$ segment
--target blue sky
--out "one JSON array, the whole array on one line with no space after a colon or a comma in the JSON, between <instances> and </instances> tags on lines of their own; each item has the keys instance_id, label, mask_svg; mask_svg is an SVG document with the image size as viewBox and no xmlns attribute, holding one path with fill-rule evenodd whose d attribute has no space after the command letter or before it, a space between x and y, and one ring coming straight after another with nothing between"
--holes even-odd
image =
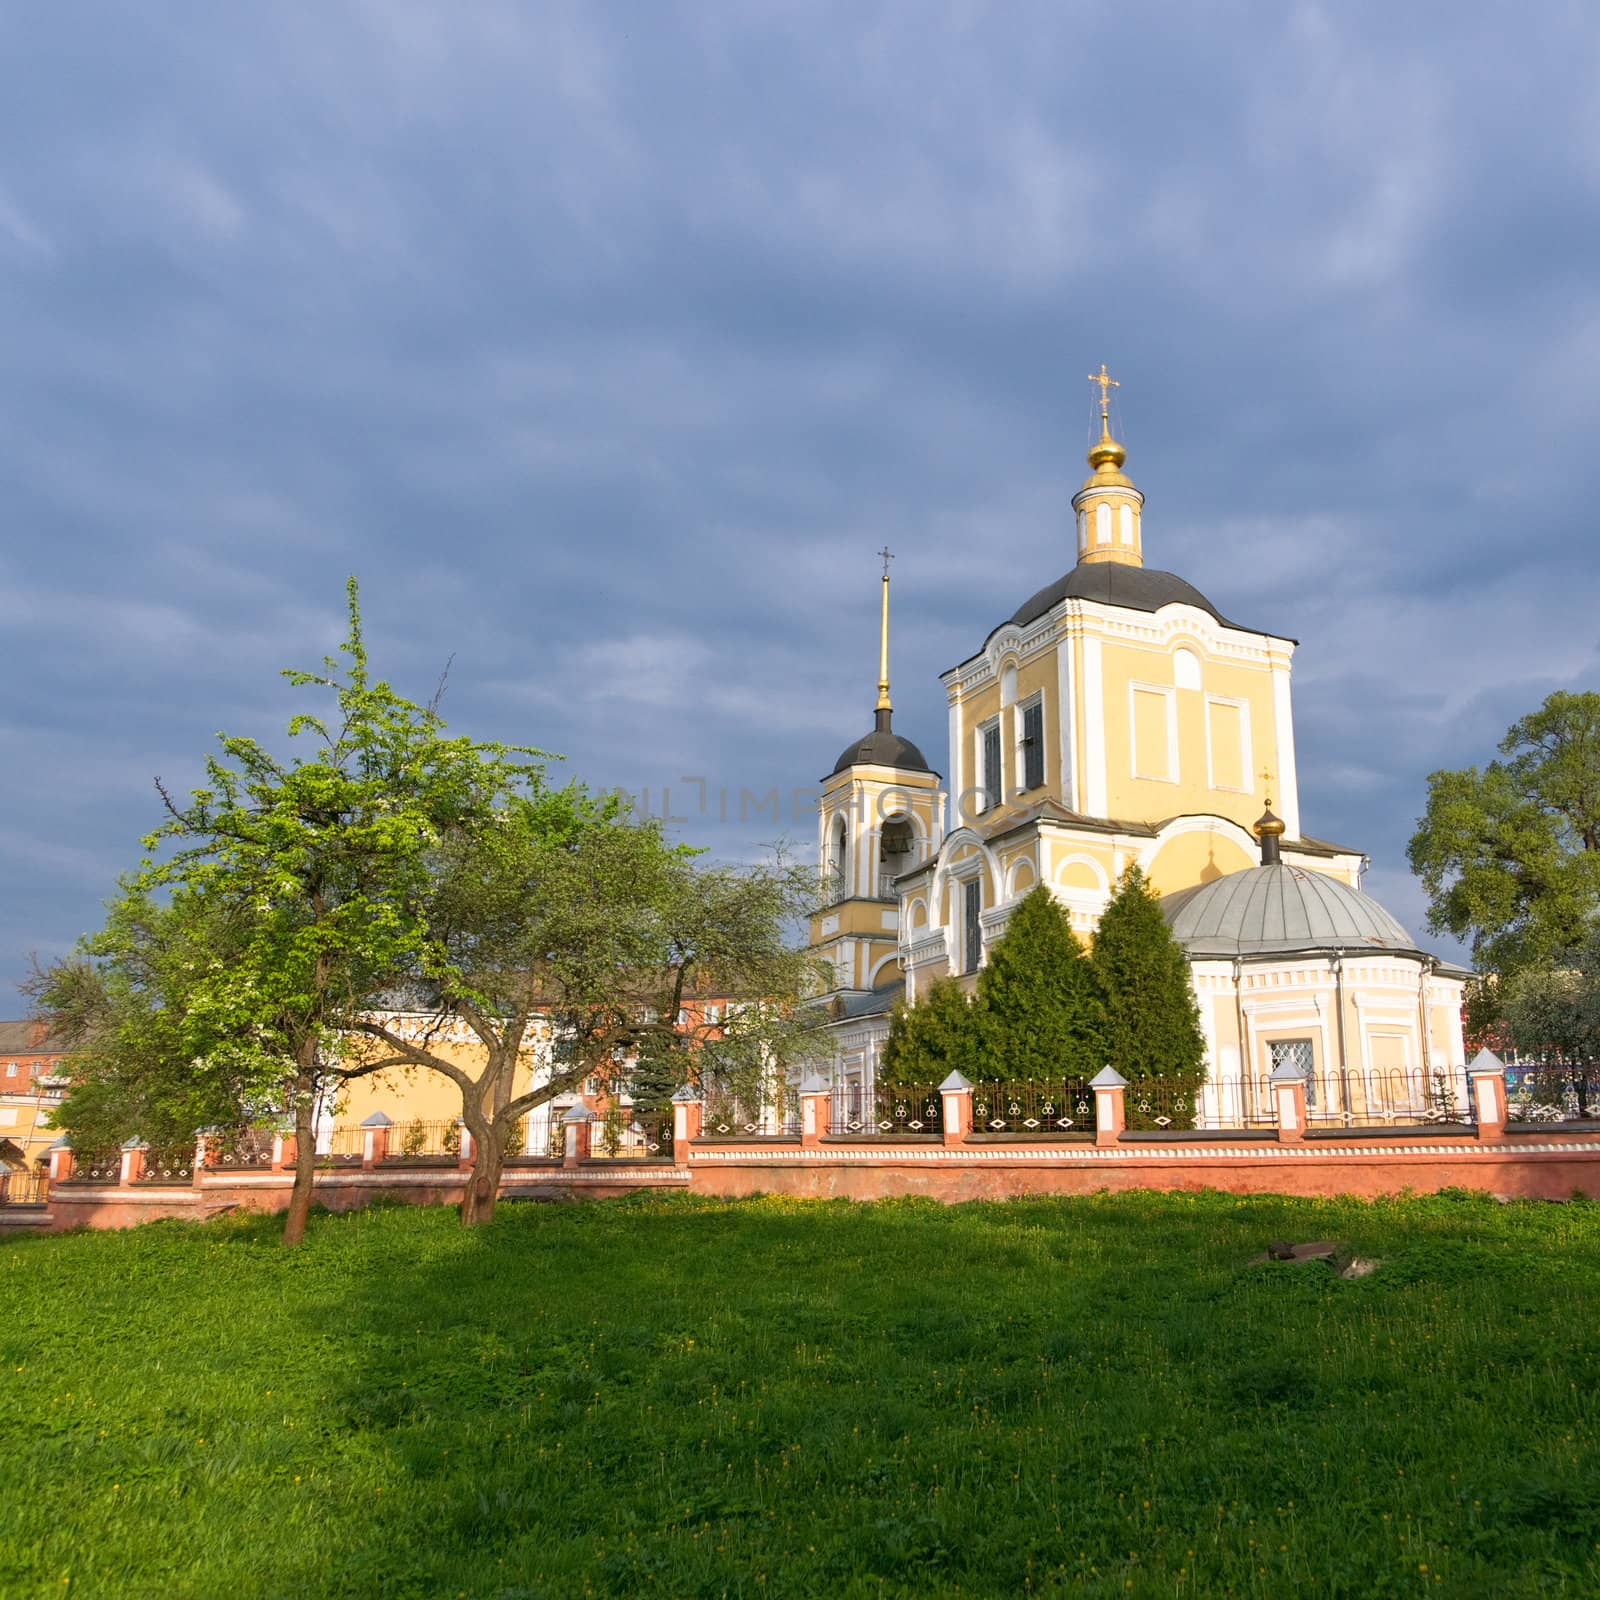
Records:
<instances>
[{"instance_id":1,"label":"blue sky","mask_svg":"<svg viewBox=\"0 0 1600 1600\"><path fill-rule=\"evenodd\" d=\"M0 982L71 946L159 814L151 779L186 786L218 729L273 737L295 705L276 669L314 663L340 637L343 577L358 573L376 664L423 699L453 655L445 706L458 730L549 747L592 784L672 790L687 836L732 856L775 834L769 822L722 826L716 793L809 785L871 720L878 545L895 549L897 725L945 765L941 671L1074 558L1069 497L1083 476L1091 366L1112 366L1131 472L1146 494L1146 559L1190 578L1230 616L1293 636L1304 826L1372 853L1368 886L1418 930L1423 902L1402 855L1432 768L1485 759L1508 723L1556 687L1594 687L1600 636L1593 513L1600 476L1600 26L1586 7L870 3L474 5L280 0L269 8L182 4L32 7L11 39L0 106L0 474L5 518L0 595L6 654Z\"/></svg>"}]
</instances>

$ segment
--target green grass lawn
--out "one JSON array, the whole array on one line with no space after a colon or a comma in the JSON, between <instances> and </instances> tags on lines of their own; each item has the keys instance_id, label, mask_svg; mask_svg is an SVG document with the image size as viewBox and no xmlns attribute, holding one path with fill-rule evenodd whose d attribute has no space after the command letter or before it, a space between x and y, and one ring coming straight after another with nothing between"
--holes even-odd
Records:
<instances>
[{"instance_id":1,"label":"green grass lawn","mask_svg":"<svg viewBox=\"0 0 1600 1600\"><path fill-rule=\"evenodd\" d=\"M711 1202L674 1197L549 1207L508 1205L491 1229L464 1233L448 1211L389 1209L317 1220L301 1252L281 1251L272 1218L17 1240L0 1247L4 1484L0 1494L0 1595L134 1596L1014 1595L1600 1595L1600 1209L1442 1197L1384 1204L1130 1195L1004 1204ZM1275 1237L1344 1239L1385 1265L1348 1282L1322 1266L1248 1266Z\"/></svg>"}]
</instances>

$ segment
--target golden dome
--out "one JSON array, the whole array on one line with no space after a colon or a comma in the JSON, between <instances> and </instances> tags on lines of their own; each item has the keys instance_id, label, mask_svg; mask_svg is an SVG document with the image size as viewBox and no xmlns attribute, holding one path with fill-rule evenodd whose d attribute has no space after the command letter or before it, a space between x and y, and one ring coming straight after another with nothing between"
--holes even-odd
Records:
<instances>
[{"instance_id":1,"label":"golden dome","mask_svg":"<svg viewBox=\"0 0 1600 1600\"><path fill-rule=\"evenodd\" d=\"M1286 831L1286 824L1270 811L1270 797L1266 802L1265 814L1254 825L1253 830L1258 837L1266 835L1283 836Z\"/></svg>"},{"instance_id":2,"label":"golden dome","mask_svg":"<svg viewBox=\"0 0 1600 1600\"><path fill-rule=\"evenodd\" d=\"M1101 437L1088 452L1087 459L1093 471L1083 485L1084 489L1099 487L1132 487L1131 480L1120 470L1126 458L1125 448L1110 435L1108 425L1103 421Z\"/></svg>"},{"instance_id":3,"label":"golden dome","mask_svg":"<svg viewBox=\"0 0 1600 1600\"><path fill-rule=\"evenodd\" d=\"M1104 466L1120 467L1126 459L1126 452L1123 446L1110 435L1108 427L1103 427L1102 436L1088 453L1087 459L1090 466L1098 472Z\"/></svg>"}]
</instances>

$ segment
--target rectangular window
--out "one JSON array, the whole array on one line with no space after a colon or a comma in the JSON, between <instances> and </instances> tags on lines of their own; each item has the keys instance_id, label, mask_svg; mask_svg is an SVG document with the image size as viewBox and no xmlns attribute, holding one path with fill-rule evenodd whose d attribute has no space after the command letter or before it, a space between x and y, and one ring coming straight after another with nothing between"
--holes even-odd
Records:
<instances>
[{"instance_id":1,"label":"rectangular window","mask_svg":"<svg viewBox=\"0 0 1600 1600\"><path fill-rule=\"evenodd\" d=\"M14 1078L17 1073L17 1062L12 1062L7 1064L6 1075L9 1078Z\"/></svg>"},{"instance_id":2,"label":"rectangular window","mask_svg":"<svg viewBox=\"0 0 1600 1600\"><path fill-rule=\"evenodd\" d=\"M1308 1110L1315 1110L1319 1103L1318 1086L1313 1070L1314 1060L1313 1042L1309 1039L1286 1039L1269 1041L1269 1067L1274 1070L1287 1063L1302 1073L1306 1084L1306 1098Z\"/></svg>"},{"instance_id":3,"label":"rectangular window","mask_svg":"<svg viewBox=\"0 0 1600 1600\"><path fill-rule=\"evenodd\" d=\"M1132 684L1130 688L1130 729L1133 777L1176 782L1175 737L1175 690L1168 687Z\"/></svg>"},{"instance_id":4,"label":"rectangular window","mask_svg":"<svg viewBox=\"0 0 1600 1600\"><path fill-rule=\"evenodd\" d=\"M981 958L981 882L975 878L963 883L963 913L962 922L963 944L963 973L973 973L978 970Z\"/></svg>"},{"instance_id":5,"label":"rectangular window","mask_svg":"<svg viewBox=\"0 0 1600 1600\"><path fill-rule=\"evenodd\" d=\"M1043 709L1041 701L1035 700L1022 708L1022 744L1023 790L1032 790L1043 786L1045 763Z\"/></svg>"},{"instance_id":6,"label":"rectangular window","mask_svg":"<svg viewBox=\"0 0 1600 1600\"><path fill-rule=\"evenodd\" d=\"M998 719L993 719L980 729L981 747L981 784L984 791L984 801L983 810L987 810L1001 803L1003 796L1003 780L1000 731Z\"/></svg>"},{"instance_id":7,"label":"rectangular window","mask_svg":"<svg viewBox=\"0 0 1600 1600\"><path fill-rule=\"evenodd\" d=\"M1246 701L1208 696L1206 701L1209 786L1214 789L1247 792L1251 786L1251 760L1248 709Z\"/></svg>"}]
</instances>

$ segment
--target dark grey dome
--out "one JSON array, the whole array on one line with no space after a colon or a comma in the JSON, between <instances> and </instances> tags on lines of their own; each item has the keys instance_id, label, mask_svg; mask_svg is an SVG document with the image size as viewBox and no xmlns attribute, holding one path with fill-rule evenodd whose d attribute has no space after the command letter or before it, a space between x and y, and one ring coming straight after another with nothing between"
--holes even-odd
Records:
<instances>
[{"instance_id":1,"label":"dark grey dome","mask_svg":"<svg viewBox=\"0 0 1600 1600\"><path fill-rule=\"evenodd\" d=\"M1079 563L1062 577L1029 598L1009 619L1017 626L1029 624L1067 598L1085 599L1152 613L1169 604L1185 604L1205 611L1226 627L1240 627L1223 616L1207 598L1186 581L1169 572L1112 561Z\"/></svg>"},{"instance_id":2,"label":"dark grey dome","mask_svg":"<svg viewBox=\"0 0 1600 1600\"><path fill-rule=\"evenodd\" d=\"M918 772L928 772L932 770L915 744L890 730L876 728L845 748L832 770L835 775L853 765L868 764Z\"/></svg>"},{"instance_id":3,"label":"dark grey dome","mask_svg":"<svg viewBox=\"0 0 1600 1600\"><path fill-rule=\"evenodd\" d=\"M1375 899L1331 876L1280 863L1241 870L1162 898L1161 907L1174 935L1191 957L1226 957L1281 953L1377 950L1419 953L1413 937Z\"/></svg>"}]
</instances>

